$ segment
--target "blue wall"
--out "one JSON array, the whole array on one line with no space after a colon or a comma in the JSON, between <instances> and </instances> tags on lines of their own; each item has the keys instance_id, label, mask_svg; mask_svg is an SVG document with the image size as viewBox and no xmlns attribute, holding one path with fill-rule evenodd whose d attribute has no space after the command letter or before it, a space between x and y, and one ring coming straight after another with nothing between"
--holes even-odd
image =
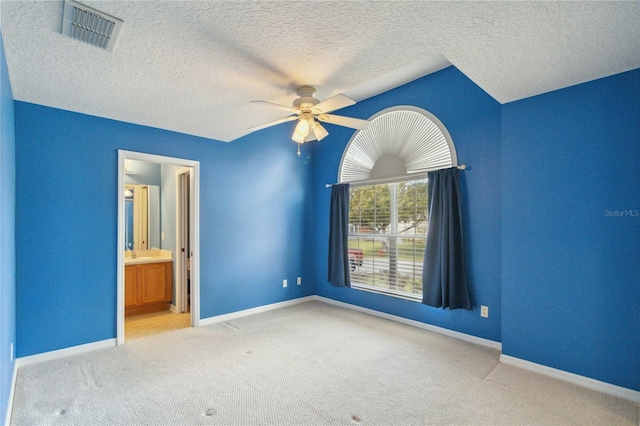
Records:
<instances>
[{"instance_id":1,"label":"blue wall","mask_svg":"<svg viewBox=\"0 0 640 426\"><path fill-rule=\"evenodd\" d=\"M3 56L2 99L2 330L1 349L3 405L8 391L7 373L13 369L5 353L16 322L17 356L25 356L115 337L116 316L117 148L201 161L201 318L315 294L501 342L505 354L640 391L640 373L640 218L633 213L640 208L640 70L627 73L501 106L453 66L360 103L339 113L366 118L385 108L404 104L421 107L436 115L451 133L461 163L469 164L462 183L468 275L474 311L436 309L417 303L356 290L331 287L326 281L329 191L323 184L335 182L341 156L353 130L328 125L329 135L323 142L304 145L301 158L289 139L292 127L285 125L263 130L229 144L15 101L15 140L10 90ZM4 236L13 233L11 201L16 198L15 233L18 259ZM14 139L17 177L15 190L11 185ZM490 306L490 318L479 318L479 304ZM15 260L16 296L12 295L12 265ZM295 276L303 276L303 287L294 286ZM281 283L285 277L291 284L284 290Z\"/></svg>"},{"instance_id":2,"label":"blue wall","mask_svg":"<svg viewBox=\"0 0 640 426\"><path fill-rule=\"evenodd\" d=\"M15 287L16 283L15 268L15 151L14 106L5 55L2 35L0 29L0 421L4 423L11 390L14 362L10 357L11 345L15 342L16 334L16 312Z\"/></svg>"},{"instance_id":3,"label":"blue wall","mask_svg":"<svg viewBox=\"0 0 640 426\"><path fill-rule=\"evenodd\" d=\"M503 353L509 355L636 390L640 389L640 69L542 95L503 106L502 248L502 329Z\"/></svg>"},{"instance_id":4,"label":"blue wall","mask_svg":"<svg viewBox=\"0 0 640 426\"><path fill-rule=\"evenodd\" d=\"M304 237L313 231L313 200L306 188L310 186L311 166L297 157L294 143L287 143L290 130L282 126L248 136L231 144L15 101L17 190L16 203L16 250L27 255L17 257L17 356L25 356L116 337L117 149L123 149L200 161L201 170L200 212L201 222L201 318L209 317L313 294L313 273L312 240ZM303 276L303 286L281 287L284 278L295 284L295 276Z\"/></svg>"},{"instance_id":5,"label":"blue wall","mask_svg":"<svg viewBox=\"0 0 640 426\"><path fill-rule=\"evenodd\" d=\"M324 189L324 184L336 182L341 155L354 131L333 126L328 128L329 136L315 146L316 238L316 293L322 296L496 341L501 341L501 269L500 228L501 106L453 66L443 70L357 104L340 112L345 115L367 118L386 108L399 105L411 105L421 107L438 117L450 133L456 148L459 164L467 164L470 168L462 173L463 213L466 261L470 295L475 311L437 309L420 303L348 288L334 288L327 281L327 263L328 217L330 189ZM480 304L489 306L491 315L487 319L479 317Z\"/></svg>"}]
</instances>

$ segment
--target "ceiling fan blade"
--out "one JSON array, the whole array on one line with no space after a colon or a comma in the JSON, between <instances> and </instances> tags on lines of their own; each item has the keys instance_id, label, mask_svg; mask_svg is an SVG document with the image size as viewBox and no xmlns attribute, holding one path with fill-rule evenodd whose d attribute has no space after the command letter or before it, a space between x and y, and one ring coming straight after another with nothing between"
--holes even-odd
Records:
<instances>
[{"instance_id":1,"label":"ceiling fan blade","mask_svg":"<svg viewBox=\"0 0 640 426\"><path fill-rule=\"evenodd\" d=\"M314 112L319 113L326 113L349 106L354 105L356 102L353 100L342 94L338 94L318 104L313 107Z\"/></svg>"},{"instance_id":2,"label":"ceiling fan blade","mask_svg":"<svg viewBox=\"0 0 640 426\"><path fill-rule=\"evenodd\" d=\"M279 124L286 122L297 120L299 118L297 115L293 115L285 118L260 125L248 128L247 131L251 132L259 130Z\"/></svg>"},{"instance_id":3,"label":"ceiling fan blade","mask_svg":"<svg viewBox=\"0 0 640 426\"><path fill-rule=\"evenodd\" d=\"M323 122L351 128L361 130L363 130L371 123L367 120L354 118L335 115L329 114L321 114L315 117Z\"/></svg>"},{"instance_id":4,"label":"ceiling fan blade","mask_svg":"<svg viewBox=\"0 0 640 426\"><path fill-rule=\"evenodd\" d=\"M290 112L290 113L299 114L301 113L301 111L295 108L288 106L281 105L265 101L249 101L252 103L258 104L262 104Z\"/></svg>"}]
</instances>

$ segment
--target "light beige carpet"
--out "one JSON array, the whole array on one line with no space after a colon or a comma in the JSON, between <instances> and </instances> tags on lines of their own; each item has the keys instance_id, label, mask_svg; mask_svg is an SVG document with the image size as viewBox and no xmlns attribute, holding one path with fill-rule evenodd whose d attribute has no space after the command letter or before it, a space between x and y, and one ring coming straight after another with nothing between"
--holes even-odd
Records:
<instances>
[{"instance_id":1,"label":"light beige carpet","mask_svg":"<svg viewBox=\"0 0 640 426\"><path fill-rule=\"evenodd\" d=\"M262 424L283 425L427 425L433 424L548 425L582 424L605 425L638 425L638 405L633 403L544 377L499 363L497 351L463 342L434 333L317 302L311 302L202 328L190 328L138 340L113 348L21 368L18 374L12 420L13 425L59 424L64 425L244 425Z\"/></svg>"}]
</instances>

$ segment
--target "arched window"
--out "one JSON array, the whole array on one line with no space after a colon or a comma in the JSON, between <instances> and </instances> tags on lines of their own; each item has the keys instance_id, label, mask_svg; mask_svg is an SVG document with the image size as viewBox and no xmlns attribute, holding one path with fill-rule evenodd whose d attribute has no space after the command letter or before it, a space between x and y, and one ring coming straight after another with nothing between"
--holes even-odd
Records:
<instances>
[{"instance_id":1,"label":"arched window","mask_svg":"<svg viewBox=\"0 0 640 426\"><path fill-rule=\"evenodd\" d=\"M432 114L422 109L410 106L399 106L382 111L370 118L371 124L365 129L355 133L345 149L340 165L338 179L340 183L350 182L349 241L349 257L351 268L351 287L419 300L422 296L422 271L428 221L427 172L457 165L457 156L451 137L442 123Z\"/></svg>"},{"instance_id":2,"label":"arched window","mask_svg":"<svg viewBox=\"0 0 640 426\"><path fill-rule=\"evenodd\" d=\"M400 106L383 110L370 118L371 124L365 129L355 133L344 151L339 170L338 182L342 183L349 182L353 185L359 182L370 182L384 180L398 180L414 178L418 176L426 177L426 172L457 165L457 157L453 142L446 128L434 115L423 109L411 106Z\"/></svg>"}]
</instances>

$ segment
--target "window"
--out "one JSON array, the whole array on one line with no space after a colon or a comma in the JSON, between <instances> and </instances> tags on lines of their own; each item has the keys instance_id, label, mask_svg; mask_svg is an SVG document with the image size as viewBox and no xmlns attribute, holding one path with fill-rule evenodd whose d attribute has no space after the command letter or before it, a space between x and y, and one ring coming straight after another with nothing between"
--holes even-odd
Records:
<instances>
[{"instance_id":1,"label":"window","mask_svg":"<svg viewBox=\"0 0 640 426\"><path fill-rule=\"evenodd\" d=\"M422 109L411 106L401 106L383 110L369 119L371 123L366 129L356 132L348 143L342 158L337 182L350 182L349 237L348 253L351 272L351 286L358 289L378 292L393 296L420 300L422 296L422 271L428 224L427 175L429 171L457 165L456 151L450 135L442 123L432 114Z\"/></svg>"},{"instance_id":2,"label":"window","mask_svg":"<svg viewBox=\"0 0 640 426\"><path fill-rule=\"evenodd\" d=\"M422 267L426 240L427 220L427 183L425 179L393 183L352 187L350 191L349 236L349 257L351 269L351 286L407 297L418 298L422 297Z\"/></svg>"}]
</instances>

